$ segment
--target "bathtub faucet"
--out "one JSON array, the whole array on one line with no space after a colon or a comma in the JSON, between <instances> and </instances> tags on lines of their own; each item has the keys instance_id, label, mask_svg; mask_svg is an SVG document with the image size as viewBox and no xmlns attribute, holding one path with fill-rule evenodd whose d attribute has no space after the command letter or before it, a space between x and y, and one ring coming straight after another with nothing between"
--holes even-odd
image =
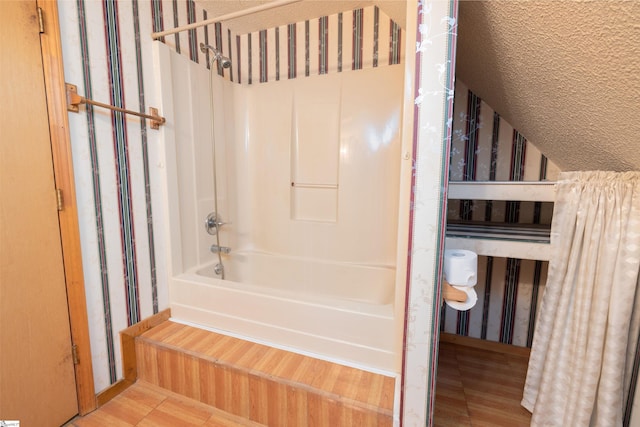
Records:
<instances>
[{"instance_id":1,"label":"bathtub faucet","mask_svg":"<svg viewBox=\"0 0 640 427\"><path fill-rule=\"evenodd\" d=\"M231 248L222 246L220 246L213 244L215 245L211 245L210 250L213 253L218 253L229 254L231 250Z\"/></svg>"},{"instance_id":2,"label":"bathtub faucet","mask_svg":"<svg viewBox=\"0 0 640 427\"><path fill-rule=\"evenodd\" d=\"M214 212L210 212L206 218L205 223L205 228L207 232L211 235L216 235L221 227L224 225L231 224L230 222L223 222L218 214Z\"/></svg>"}]
</instances>

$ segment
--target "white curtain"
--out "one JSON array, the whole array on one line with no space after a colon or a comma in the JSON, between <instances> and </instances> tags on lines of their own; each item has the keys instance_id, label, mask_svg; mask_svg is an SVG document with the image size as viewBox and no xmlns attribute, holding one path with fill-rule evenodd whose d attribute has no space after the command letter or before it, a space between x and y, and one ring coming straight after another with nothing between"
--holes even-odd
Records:
<instances>
[{"instance_id":1,"label":"white curtain","mask_svg":"<svg viewBox=\"0 0 640 427\"><path fill-rule=\"evenodd\" d=\"M621 426L631 368L639 330L640 292L637 292L640 261L640 172L599 172L568 172L560 174L557 186L551 234L551 258L545 293L536 325L522 404L532 415L531 426Z\"/></svg>"}]
</instances>

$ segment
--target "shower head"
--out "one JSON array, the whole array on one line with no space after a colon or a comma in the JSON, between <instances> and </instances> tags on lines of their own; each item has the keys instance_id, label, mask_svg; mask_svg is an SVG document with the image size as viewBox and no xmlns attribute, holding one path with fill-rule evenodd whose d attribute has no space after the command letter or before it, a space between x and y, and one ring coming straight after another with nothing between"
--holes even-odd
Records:
<instances>
[{"instance_id":1,"label":"shower head","mask_svg":"<svg viewBox=\"0 0 640 427\"><path fill-rule=\"evenodd\" d=\"M223 68L229 68L231 67L231 63L230 59L218 53L215 59L217 59L222 67Z\"/></svg>"},{"instance_id":2,"label":"shower head","mask_svg":"<svg viewBox=\"0 0 640 427\"><path fill-rule=\"evenodd\" d=\"M200 43L200 50L204 53L206 53L207 49L213 53L213 57L211 63L217 60L219 61L219 65L223 68L228 68L232 65L230 59L222 55L220 51L212 46L204 43Z\"/></svg>"}]
</instances>

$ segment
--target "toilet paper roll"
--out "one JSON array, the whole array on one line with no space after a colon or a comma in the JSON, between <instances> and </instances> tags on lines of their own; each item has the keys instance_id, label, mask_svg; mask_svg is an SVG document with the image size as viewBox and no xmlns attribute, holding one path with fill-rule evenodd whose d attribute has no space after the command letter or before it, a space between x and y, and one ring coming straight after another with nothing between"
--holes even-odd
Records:
<instances>
[{"instance_id":1,"label":"toilet paper roll","mask_svg":"<svg viewBox=\"0 0 640 427\"><path fill-rule=\"evenodd\" d=\"M461 250L454 249L450 250L445 250L444 259L444 272L445 278L451 285L460 286L475 286L477 282L477 254L468 250Z\"/></svg>"},{"instance_id":2,"label":"toilet paper roll","mask_svg":"<svg viewBox=\"0 0 640 427\"><path fill-rule=\"evenodd\" d=\"M466 301L462 302L445 300L445 303L452 308L459 311L465 311L471 309L476 303L478 298L474 287L462 286L453 286L454 288L462 291L466 293L467 297Z\"/></svg>"}]
</instances>

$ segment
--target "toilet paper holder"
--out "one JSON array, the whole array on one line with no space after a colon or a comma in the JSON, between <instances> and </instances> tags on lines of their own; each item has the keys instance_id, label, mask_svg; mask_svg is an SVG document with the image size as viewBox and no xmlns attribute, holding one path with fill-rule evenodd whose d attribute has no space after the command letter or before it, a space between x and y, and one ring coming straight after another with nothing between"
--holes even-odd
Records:
<instances>
[{"instance_id":1,"label":"toilet paper holder","mask_svg":"<svg viewBox=\"0 0 640 427\"><path fill-rule=\"evenodd\" d=\"M467 298L467 294L463 291L456 289L445 280L443 280L442 285L442 293L443 299L460 302L465 302Z\"/></svg>"}]
</instances>

